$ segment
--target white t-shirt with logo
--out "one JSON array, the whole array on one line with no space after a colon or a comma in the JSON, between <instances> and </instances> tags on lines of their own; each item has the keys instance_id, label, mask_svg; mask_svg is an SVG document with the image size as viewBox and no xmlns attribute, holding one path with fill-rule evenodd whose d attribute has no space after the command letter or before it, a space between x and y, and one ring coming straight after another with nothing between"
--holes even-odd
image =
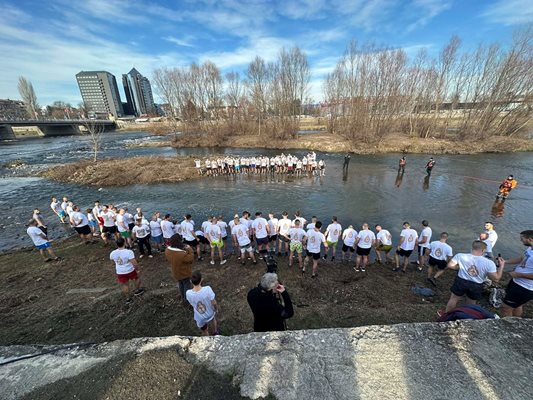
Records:
<instances>
[{"instance_id":1,"label":"white t-shirt with logo","mask_svg":"<svg viewBox=\"0 0 533 400\"><path fill-rule=\"evenodd\" d=\"M191 289L186 291L186 296L187 300L192 306L194 310L194 318L199 328L203 327L215 317L215 309L211 302L215 299L215 295L213 291L210 286L203 287L197 292Z\"/></svg>"},{"instance_id":2,"label":"white t-shirt with logo","mask_svg":"<svg viewBox=\"0 0 533 400\"><path fill-rule=\"evenodd\" d=\"M430 243L430 250L431 248L430 255L431 257L437 260L442 260L447 261L448 257L452 257L453 256L453 252L451 246L450 246L446 243L439 241L434 241Z\"/></svg>"},{"instance_id":3,"label":"white t-shirt with logo","mask_svg":"<svg viewBox=\"0 0 533 400\"><path fill-rule=\"evenodd\" d=\"M104 212L102 211L99 216L103 219L104 224L104 227L111 227L115 226L115 220L114 222L115 214L113 211L109 210L106 212Z\"/></svg>"},{"instance_id":4,"label":"white t-shirt with logo","mask_svg":"<svg viewBox=\"0 0 533 400\"><path fill-rule=\"evenodd\" d=\"M524 259L521 264L516 266L515 271L520 273L529 274L533 274L533 249L529 246L524 253ZM513 281L517 284L529 290L533 291L533 279L517 278L513 278Z\"/></svg>"},{"instance_id":5,"label":"white t-shirt with logo","mask_svg":"<svg viewBox=\"0 0 533 400\"><path fill-rule=\"evenodd\" d=\"M245 246L251 243L248 233L248 229L246 225L242 224L237 224L239 225L235 225L232 229L232 235L235 235L240 246Z\"/></svg>"},{"instance_id":6,"label":"white t-shirt with logo","mask_svg":"<svg viewBox=\"0 0 533 400\"><path fill-rule=\"evenodd\" d=\"M365 249L371 248L374 240L376 239L374 232L368 229L362 229L364 230L360 230L357 236L357 239L359 239L357 246L360 248Z\"/></svg>"},{"instance_id":7,"label":"white t-shirt with logo","mask_svg":"<svg viewBox=\"0 0 533 400\"><path fill-rule=\"evenodd\" d=\"M205 232L207 237L212 241L220 241L222 237L220 227L216 224L212 224L207 227Z\"/></svg>"},{"instance_id":8,"label":"white t-shirt with logo","mask_svg":"<svg viewBox=\"0 0 533 400\"><path fill-rule=\"evenodd\" d=\"M346 229L345 229L342 236L344 245L349 246L347 247L352 247L354 246L357 235L357 231L352 228L348 228Z\"/></svg>"},{"instance_id":9,"label":"white t-shirt with logo","mask_svg":"<svg viewBox=\"0 0 533 400\"><path fill-rule=\"evenodd\" d=\"M292 221L287 218L282 218L279 222L278 226L279 228L279 234L282 235L287 235L289 231L292 226Z\"/></svg>"},{"instance_id":10,"label":"white t-shirt with logo","mask_svg":"<svg viewBox=\"0 0 533 400\"><path fill-rule=\"evenodd\" d=\"M181 222L180 226L181 230L181 236L182 234L184 240L188 241L192 241L195 239L193 233L194 231L194 227L192 223L186 220Z\"/></svg>"},{"instance_id":11,"label":"white t-shirt with logo","mask_svg":"<svg viewBox=\"0 0 533 400\"><path fill-rule=\"evenodd\" d=\"M306 227L307 230L310 230L315 228L315 223L309 223Z\"/></svg>"},{"instance_id":12,"label":"white t-shirt with logo","mask_svg":"<svg viewBox=\"0 0 533 400\"><path fill-rule=\"evenodd\" d=\"M138 225L135 225L132 230L132 233L138 238L143 238L147 237L150 233L150 229L148 225L140 223L142 224Z\"/></svg>"},{"instance_id":13,"label":"white t-shirt with logo","mask_svg":"<svg viewBox=\"0 0 533 400\"><path fill-rule=\"evenodd\" d=\"M327 239L329 242L334 243L338 242L339 238L340 237L342 232L342 228L340 224L338 223L332 223L327 227L326 231L326 235Z\"/></svg>"},{"instance_id":14,"label":"white t-shirt with logo","mask_svg":"<svg viewBox=\"0 0 533 400\"><path fill-rule=\"evenodd\" d=\"M73 225L78 228L88 225L88 220L86 216L82 213L78 211L77 212L73 212L71 216L70 215L71 220L75 223Z\"/></svg>"},{"instance_id":15,"label":"white t-shirt with logo","mask_svg":"<svg viewBox=\"0 0 533 400\"><path fill-rule=\"evenodd\" d=\"M164 238L167 239L171 238L174 234L174 229L173 231L174 226L172 222L168 220L162 220L161 223L161 227L162 233Z\"/></svg>"},{"instance_id":16,"label":"white t-shirt with logo","mask_svg":"<svg viewBox=\"0 0 533 400\"><path fill-rule=\"evenodd\" d=\"M463 279L482 284L487 276L488 273L496 272L496 266L494 262L483 256L475 256L471 254L463 253L458 253L452 258L459 266L458 276Z\"/></svg>"},{"instance_id":17,"label":"white t-shirt with logo","mask_svg":"<svg viewBox=\"0 0 533 400\"><path fill-rule=\"evenodd\" d=\"M291 243L302 243L304 238L308 236L307 235L304 229L300 228L291 228L289 231L289 236L291 240Z\"/></svg>"},{"instance_id":18,"label":"white t-shirt with logo","mask_svg":"<svg viewBox=\"0 0 533 400\"><path fill-rule=\"evenodd\" d=\"M56 202L52 201L50 205L51 209L56 213L61 213L59 212L63 211L61 207L59 202Z\"/></svg>"},{"instance_id":19,"label":"white t-shirt with logo","mask_svg":"<svg viewBox=\"0 0 533 400\"><path fill-rule=\"evenodd\" d=\"M227 236L227 230L228 224L225 222L221 220L219 221L217 221L217 225L218 225L221 231L222 238L226 238Z\"/></svg>"},{"instance_id":20,"label":"white t-shirt with logo","mask_svg":"<svg viewBox=\"0 0 533 400\"><path fill-rule=\"evenodd\" d=\"M277 234L278 227L279 221L277 218L271 218L273 219L269 219L268 224L270 229L270 233L269 236L273 236Z\"/></svg>"},{"instance_id":21,"label":"white t-shirt with logo","mask_svg":"<svg viewBox=\"0 0 533 400\"><path fill-rule=\"evenodd\" d=\"M419 245L424 248L429 248L432 235L432 231L430 227L424 227L419 237L419 241ZM420 243L422 241L423 237L427 237L427 241L424 243Z\"/></svg>"},{"instance_id":22,"label":"white t-shirt with logo","mask_svg":"<svg viewBox=\"0 0 533 400\"><path fill-rule=\"evenodd\" d=\"M118 214L117 216L116 214L116 223L119 232L124 232L129 230L128 224L127 223L127 219L125 216L125 215Z\"/></svg>"},{"instance_id":23,"label":"white t-shirt with logo","mask_svg":"<svg viewBox=\"0 0 533 400\"><path fill-rule=\"evenodd\" d=\"M135 269L133 265L130 260L134 260L135 256L132 250L126 249L117 249L112 251L110 255L110 260L115 261L116 270L116 274L127 274L131 272Z\"/></svg>"},{"instance_id":24,"label":"white t-shirt with logo","mask_svg":"<svg viewBox=\"0 0 533 400\"><path fill-rule=\"evenodd\" d=\"M155 221L153 220L149 222L149 227L152 233L153 238L154 237L158 237L162 235L161 225L161 221Z\"/></svg>"},{"instance_id":25,"label":"white t-shirt with logo","mask_svg":"<svg viewBox=\"0 0 533 400\"><path fill-rule=\"evenodd\" d=\"M406 229L402 229L400 236L405 238L404 239L400 247L402 249L407 251L412 250L414 249L417 237L417 233L414 229L410 228Z\"/></svg>"},{"instance_id":26,"label":"white t-shirt with logo","mask_svg":"<svg viewBox=\"0 0 533 400\"><path fill-rule=\"evenodd\" d=\"M380 232L377 233L376 237L381 243L381 244L385 246L392 245L392 237L389 231L385 229L381 229Z\"/></svg>"},{"instance_id":27,"label":"white t-shirt with logo","mask_svg":"<svg viewBox=\"0 0 533 400\"><path fill-rule=\"evenodd\" d=\"M263 217L259 217L254 219L252 223L252 227L255 231L255 237L259 239L266 238L268 234L267 231L266 227L267 223L266 219L262 218Z\"/></svg>"},{"instance_id":28,"label":"white t-shirt with logo","mask_svg":"<svg viewBox=\"0 0 533 400\"><path fill-rule=\"evenodd\" d=\"M321 251L321 244L326 241L325 240L325 236L322 232L314 230L310 230L307 234L308 238L307 243L307 248L308 252L315 253L320 253Z\"/></svg>"},{"instance_id":29,"label":"white t-shirt with logo","mask_svg":"<svg viewBox=\"0 0 533 400\"><path fill-rule=\"evenodd\" d=\"M498 239L498 235L495 230L490 230L492 231L486 231L488 235L488 240L492 243L492 247L494 247Z\"/></svg>"},{"instance_id":30,"label":"white t-shirt with logo","mask_svg":"<svg viewBox=\"0 0 533 400\"><path fill-rule=\"evenodd\" d=\"M29 226L27 230L27 234L29 235L33 242L35 246L39 246L47 243L48 241L40 236L43 232L42 230L37 227L33 226Z\"/></svg>"}]
</instances>

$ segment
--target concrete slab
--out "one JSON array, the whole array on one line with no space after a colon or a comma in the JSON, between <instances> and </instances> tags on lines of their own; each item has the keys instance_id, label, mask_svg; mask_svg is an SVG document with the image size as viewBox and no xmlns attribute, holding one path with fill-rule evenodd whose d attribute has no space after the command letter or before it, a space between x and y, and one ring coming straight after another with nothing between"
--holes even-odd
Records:
<instances>
[{"instance_id":1,"label":"concrete slab","mask_svg":"<svg viewBox=\"0 0 533 400\"><path fill-rule=\"evenodd\" d=\"M83 392L80 385L86 384L84 373L97 370L113 377L109 363L124 355L133 356L143 366L143 357L170 350L191 365L205 368L222 376L230 376L243 397L254 399L270 396L283 400L302 399L469 399L531 399L533 391L533 347L531 343L533 320L517 319L441 323L401 324L389 326L373 326L348 329L329 329L241 335L230 337L189 337L145 338L64 349L28 346L0 347L0 393L7 400L26 398L39 399L48 398L43 393L56 393L55 398L120 398L119 391L127 386L128 368L124 368L119 378L111 379L100 392L106 396ZM158 382L144 382L141 391L127 398L151 398ZM156 366L170 371L180 368L171 357L162 357ZM177 398L184 387L176 385L157 398ZM23 354L36 354L52 350L50 354L12 361ZM68 387L70 391L65 397L59 395L63 387ZM146 374L155 367L146 360ZM12 362L1 366L9 357ZM218 398L212 394L203 398Z\"/></svg>"}]
</instances>

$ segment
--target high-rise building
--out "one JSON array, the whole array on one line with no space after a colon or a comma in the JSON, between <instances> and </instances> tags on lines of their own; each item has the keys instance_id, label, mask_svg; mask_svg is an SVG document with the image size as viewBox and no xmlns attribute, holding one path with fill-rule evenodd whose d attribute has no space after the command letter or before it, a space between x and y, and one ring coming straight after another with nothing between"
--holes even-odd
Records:
<instances>
[{"instance_id":1,"label":"high-rise building","mask_svg":"<svg viewBox=\"0 0 533 400\"><path fill-rule=\"evenodd\" d=\"M127 102L131 111L132 109L136 116L139 116L149 114L155 114L156 110L153 97L150 81L142 75L133 67L128 74L123 74L122 79Z\"/></svg>"},{"instance_id":2,"label":"high-rise building","mask_svg":"<svg viewBox=\"0 0 533 400\"><path fill-rule=\"evenodd\" d=\"M124 114L115 76L108 72L104 71L82 71L76 74L76 77L83 101L88 107L91 112L102 115L107 115L111 114L115 117L123 116Z\"/></svg>"}]
</instances>

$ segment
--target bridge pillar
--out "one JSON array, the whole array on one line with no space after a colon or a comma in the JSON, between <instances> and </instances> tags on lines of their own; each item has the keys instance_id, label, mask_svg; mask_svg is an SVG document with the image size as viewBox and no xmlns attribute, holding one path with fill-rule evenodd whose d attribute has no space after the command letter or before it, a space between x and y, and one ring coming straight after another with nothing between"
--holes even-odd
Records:
<instances>
[{"instance_id":1,"label":"bridge pillar","mask_svg":"<svg viewBox=\"0 0 533 400\"><path fill-rule=\"evenodd\" d=\"M0 125L0 140L11 140L16 138L16 137L11 126L9 125Z\"/></svg>"},{"instance_id":2,"label":"bridge pillar","mask_svg":"<svg viewBox=\"0 0 533 400\"><path fill-rule=\"evenodd\" d=\"M57 136L76 135L80 135L79 125L54 125L40 124L40 128L44 135L45 136Z\"/></svg>"}]
</instances>

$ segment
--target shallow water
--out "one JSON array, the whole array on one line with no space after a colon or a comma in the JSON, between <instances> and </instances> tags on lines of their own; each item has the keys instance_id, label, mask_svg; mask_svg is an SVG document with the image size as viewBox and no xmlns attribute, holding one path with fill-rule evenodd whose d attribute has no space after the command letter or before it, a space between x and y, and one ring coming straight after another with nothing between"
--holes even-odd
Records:
<instances>
[{"instance_id":1,"label":"shallow water","mask_svg":"<svg viewBox=\"0 0 533 400\"><path fill-rule=\"evenodd\" d=\"M50 199L53 195L60 197L66 195L83 208L89 207L97 199L117 205L126 205L132 209L140 205L146 212L160 211L178 216L190 212L198 225L208 214L223 214L226 220L236 212L261 210L265 214L272 210L278 214L285 210L292 214L299 208L307 219L316 214L326 226L332 215L337 215L343 227L352 224L357 228L365 221L372 225L380 222L397 240L403 220L407 220L419 231L421 219L428 219L436 237L437 233L446 230L450 235L450 244L458 251L468 251L470 243L482 229L486 220L494 220L499 239L494 252L507 256L523 250L517 235L523 229L533 229L533 158L530 153L439 156L431 178L425 181L424 166L428 155L407 155L407 169L401 181L396 173L399 155L352 156L346 177L342 172L343 154L318 153L318 157L325 160L327 165L326 176L322 178L306 178L248 176L208 178L175 184L139 185L98 189L54 182L39 178L13 176L12 171L4 169L0 171L0 208L4 217L0 223L0 250L31 244L24 226L34 207L40 208L50 228L51 237L56 238L66 235L69 231L59 224L49 207ZM0 164L19 159L38 168L48 165L90 158L90 148L78 137L28 139L0 145ZM162 139L139 133L113 133L106 136L101 156L161 155L190 154L207 155L215 153L234 154L277 154L275 150L229 149L204 149L140 148L126 149L127 143ZM493 209L495 195L500 181L511 172L519 183L502 209ZM290 151L301 157L306 151Z\"/></svg>"}]
</instances>

